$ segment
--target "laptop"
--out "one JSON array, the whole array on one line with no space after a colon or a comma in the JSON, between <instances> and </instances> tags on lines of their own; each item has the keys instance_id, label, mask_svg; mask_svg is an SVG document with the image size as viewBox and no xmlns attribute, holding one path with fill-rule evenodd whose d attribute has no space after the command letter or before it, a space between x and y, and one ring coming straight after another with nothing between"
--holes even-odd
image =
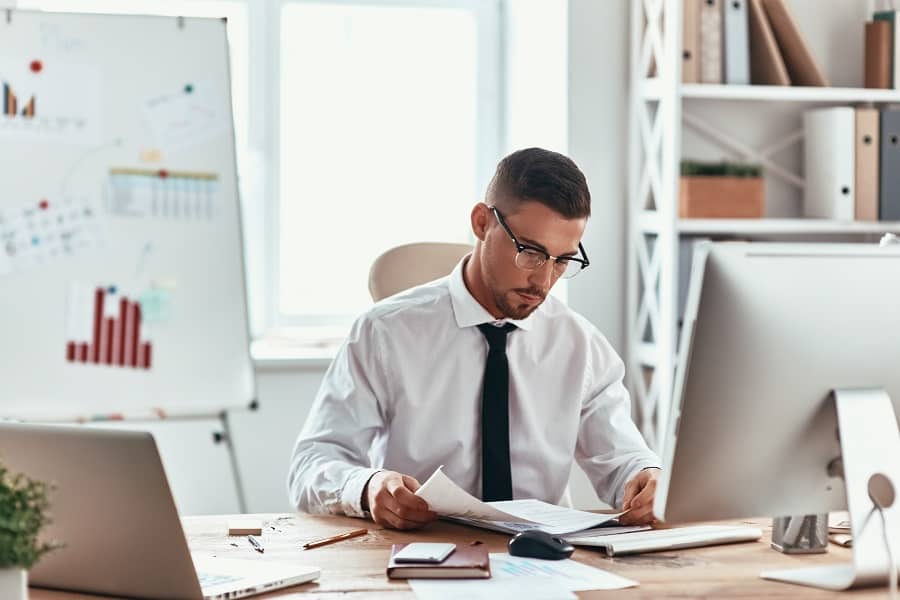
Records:
<instances>
[{"instance_id":1,"label":"laptop","mask_svg":"<svg viewBox=\"0 0 900 600\"><path fill-rule=\"evenodd\" d=\"M245 597L315 580L320 576L319 568L264 561L261 557L252 561L192 556L176 508L154 440L150 433L65 426L0 423L0 460L12 470L55 485L50 495L52 523L41 533L42 539L59 541L66 546L46 555L28 573L33 586L109 595L170 600L191 600Z\"/></svg>"}]
</instances>

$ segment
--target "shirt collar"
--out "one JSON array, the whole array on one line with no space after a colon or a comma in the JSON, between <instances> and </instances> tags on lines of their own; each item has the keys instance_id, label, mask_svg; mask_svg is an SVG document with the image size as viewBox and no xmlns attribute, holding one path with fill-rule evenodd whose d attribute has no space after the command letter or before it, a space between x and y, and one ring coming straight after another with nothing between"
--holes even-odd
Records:
<instances>
[{"instance_id":1,"label":"shirt collar","mask_svg":"<svg viewBox=\"0 0 900 600\"><path fill-rule=\"evenodd\" d=\"M458 327L463 328L475 326L484 323L511 323L523 330L528 331L533 327L535 314L542 309L541 305L527 317L521 320L507 319L497 320L474 298L466 286L463 277L463 270L471 255L470 253L459 262L449 276L449 289L452 307Z\"/></svg>"}]
</instances>

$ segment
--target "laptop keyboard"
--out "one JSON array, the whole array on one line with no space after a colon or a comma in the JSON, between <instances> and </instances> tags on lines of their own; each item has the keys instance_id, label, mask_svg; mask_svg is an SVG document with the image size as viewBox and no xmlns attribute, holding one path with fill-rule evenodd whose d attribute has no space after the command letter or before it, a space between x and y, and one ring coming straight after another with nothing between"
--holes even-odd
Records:
<instances>
[{"instance_id":1,"label":"laptop keyboard","mask_svg":"<svg viewBox=\"0 0 900 600\"><path fill-rule=\"evenodd\" d=\"M235 582L243 578L242 577L236 576L211 573L198 573L198 577L201 588L207 588Z\"/></svg>"}]
</instances>

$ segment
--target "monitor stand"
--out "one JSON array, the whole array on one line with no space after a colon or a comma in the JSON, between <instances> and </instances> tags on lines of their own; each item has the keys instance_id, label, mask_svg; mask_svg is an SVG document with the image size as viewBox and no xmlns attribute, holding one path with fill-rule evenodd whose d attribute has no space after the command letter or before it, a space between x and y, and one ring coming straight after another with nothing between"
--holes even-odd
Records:
<instances>
[{"instance_id":1,"label":"monitor stand","mask_svg":"<svg viewBox=\"0 0 900 600\"><path fill-rule=\"evenodd\" d=\"M853 563L817 567L763 572L761 578L834 590L886 585L892 572L886 538L890 540L894 564L900 563L900 516L900 495L900 434L895 413L887 392L882 389L843 389L832 392L836 408L843 474L845 483L853 544ZM839 473L841 466L834 460L828 471ZM880 515L876 501L884 507Z\"/></svg>"}]
</instances>

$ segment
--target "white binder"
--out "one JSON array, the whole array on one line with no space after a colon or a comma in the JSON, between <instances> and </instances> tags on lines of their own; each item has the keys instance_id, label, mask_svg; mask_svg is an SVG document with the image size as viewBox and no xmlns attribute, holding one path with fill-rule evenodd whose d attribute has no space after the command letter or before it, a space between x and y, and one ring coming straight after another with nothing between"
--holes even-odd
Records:
<instances>
[{"instance_id":1,"label":"white binder","mask_svg":"<svg viewBox=\"0 0 900 600\"><path fill-rule=\"evenodd\" d=\"M805 173L804 216L847 221L855 220L855 110L849 106L806 111L804 115L805 142L804 147Z\"/></svg>"},{"instance_id":2,"label":"white binder","mask_svg":"<svg viewBox=\"0 0 900 600\"><path fill-rule=\"evenodd\" d=\"M725 83L732 84L746 85L750 83L749 41L748 24L748 11L747 0L729 0L723 4L724 21L725 71Z\"/></svg>"}]
</instances>

